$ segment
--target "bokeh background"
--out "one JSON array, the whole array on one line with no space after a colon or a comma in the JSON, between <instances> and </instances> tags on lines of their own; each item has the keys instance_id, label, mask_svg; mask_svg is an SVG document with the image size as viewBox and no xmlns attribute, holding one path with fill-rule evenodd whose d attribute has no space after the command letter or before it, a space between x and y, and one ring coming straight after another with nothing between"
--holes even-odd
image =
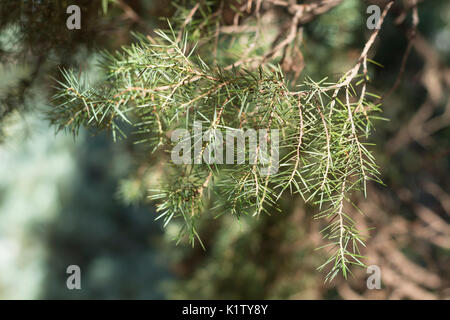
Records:
<instances>
[{"instance_id":1,"label":"bokeh background","mask_svg":"<svg viewBox=\"0 0 450 320\"><path fill-rule=\"evenodd\" d=\"M149 174L140 165L144 156L150 164L156 161L126 139L113 143L108 133L94 134L85 130L76 138L62 132L56 134L46 117L60 68L73 67L88 74L92 81L100 77L95 66L99 50L114 50L133 41L130 31L152 34L157 27L163 27L176 10L170 1L120 0L110 3L106 12L102 1L0 0L0 299L365 299L450 299L450 2L445 0L418 0L419 24L415 40L409 45L408 38L412 17L401 10L411 2L406 0L391 10L370 57L384 66L372 69L374 92L386 96L383 102L383 116L388 121L378 121L371 141L385 186L370 184L366 200L360 195L353 195L364 215L354 213L359 225L370 230L364 254L369 257L367 264L381 266L382 290L367 290L365 270L354 270L354 275L347 280L338 278L332 283L324 283L324 274L315 269L324 261L325 253L314 250L321 245L320 226L312 217L316 209L305 205L297 198L282 199L283 214L242 219L238 224L232 216L205 220L200 229L207 251L171 241L178 228L176 224L163 229L151 203L147 201L144 177L152 183L158 172ZM287 62L297 66L300 77L309 76L316 79L348 70L358 56L369 33L366 27L366 7L374 3L383 6L387 1L344 0L342 4L305 26L303 42L293 49ZM82 9L82 30L67 31L65 7L77 3ZM68 290L66 268L73 264L79 265L82 273L82 290ZM282 15L268 18L268 33L283 24ZM400 72L399 86L390 94ZM404 53L409 50L409 57L404 61Z\"/></svg>"}]
</instances>

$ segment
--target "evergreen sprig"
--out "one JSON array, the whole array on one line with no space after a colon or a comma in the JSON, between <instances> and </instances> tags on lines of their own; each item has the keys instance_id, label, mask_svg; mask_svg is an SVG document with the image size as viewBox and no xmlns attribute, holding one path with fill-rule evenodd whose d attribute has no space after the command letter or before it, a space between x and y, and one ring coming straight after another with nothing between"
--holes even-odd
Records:
<instances>
[{"instance_id":1,"label":"evergreen sprig","mask_svg":"<svg viewBox=\"0 0 450 320\"><path fill-rule=\"evenodd\" d=\"M167 164L162 187L151 191L151 199L158 202L157 208L165 225L176 218L183 218L185 227L180 232L179 239L187 237L192 245L200 238L196 226L199 218L211 211L218 215L227 213L235 215L248 214L256 216L278 210L277 203L280 197L298 194L307 202L315 203L320 210L315 217L327 222L322 232L329 243L329 258L319 269L330 265L327 280L331 280L341 271L346 278L351 265L364 266L359 248L365 242L346 208L352 204L351 194L356 191L366 192L366 185L369 180L379 181L377 168L366 141L372 129L373 112L379 111L379 106L371 101L371 93L366 91L367 74L353 75L349 81L348 74L335 83L325 79L317 82L309 79L295 91L291 90L280 69L261 67L255 71L242 68L226 68L205 63L189 40L188 31L181 33L170 30L157 32L157 37L139 36L136 43L115 54L104 53L100 65L107 77L100 85L90 85L72 71L65 71L50 117L57 127L77 134L81 126L111 130L114 139L125 136L123 127L131 124L135 129L134 142L146 144L152 152L159 149L170 153L174 145L169 134L179 127L194 132L194 124L201 122L204 132L210 129L278 129L280 139L280 161L278 173L264 174L261 166L249 163L249 150L245 150L246 163L237 165L223 164ZM217 141L214 137L202 145L202 151ZM265 143L272 139L267 134Z\"/></svg>"}]
</instances>

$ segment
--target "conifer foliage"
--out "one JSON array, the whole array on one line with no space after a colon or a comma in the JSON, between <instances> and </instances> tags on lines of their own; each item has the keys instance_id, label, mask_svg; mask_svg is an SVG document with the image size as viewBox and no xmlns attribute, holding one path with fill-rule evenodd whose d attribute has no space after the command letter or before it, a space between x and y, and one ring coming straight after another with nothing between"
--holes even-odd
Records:
<instances>
[{"instance_id":1,"label":"conifer foliage","mask_svg":"<svg viewBox=\"0 0 450 320\"><path fill-rule=\"evenodd\" d=\"M303 26L319 15L339 5L340 1L317 1L312 4L296 5L281 1L259 1L237 2L230 10L224 2L204 1L196 3L179 3L174 18L169 21L167 29L158 31L153 35L136 35L136 42L113 54L103 53L100 66L107 78L102 82L91 84L76 71L64 70L49 118L59 130L71 131L75 136L81 127L110 131L114 139L127 138L128 127L133 127L133 133L129 138L160 156L164 172L159 188L149 190L149 198L156 202L159 215L166 225L176 218L185 222L177 240L187 240L193 245L197 242L203 245L197 227L200 218L229 214L234 216L271 214L281 211L278 206L280 199L301 196L304 201L316 205L318 213L313 217L326 222L322 232L328 243L325 247L330 257L318 268L328 270L327 280L332 280L340 271L346 278L351 265L364 266L364 259L359 249L365 242L346 208L352 205L352 193L365 192L368 181L379 181L377 167L368 142L373 129L372 120L379 118L379 97L369 92L366 86L369 81L367 54L380 29L374 30L354 67L340 77L330 76L320 80L307 78L300 83L289 80L279 58L298 36ZM198 123L202 124L201 135L186 137L190 149L200 140L202 155L215 145L226 143L214 134L209 134L207 141L201 141L205 134L222 130L278 130L279 144L279 163L277 172L266 173L268 159L262 159L264 153L256 151L256 156L265 167L250 161L253 155L249 149L239 150L234 146L235 153L244 152L244 164L206 163L172 163L170 154L178 142L172 139L173 132L181 127L194 134ZM258 42L261 10L284 9L291 19L286 38L268 49ZM236 59L235 38L243 33L247 35L249 43L245 58ZM274 137L267 134L257 143L257 151L270 145ZM231 24L220 14L228 10L234 13ZM392 2L388 3L379 22L380 27ZM247 26L257 26L250 34L243 28Z\"/></svg>"}]
</instances>

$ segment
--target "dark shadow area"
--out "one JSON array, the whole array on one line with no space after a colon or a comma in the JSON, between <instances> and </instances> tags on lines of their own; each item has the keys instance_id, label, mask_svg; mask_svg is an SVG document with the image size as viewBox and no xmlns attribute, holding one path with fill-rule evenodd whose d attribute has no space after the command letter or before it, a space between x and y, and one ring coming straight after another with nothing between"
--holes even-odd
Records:
<instances>
[{"instance_id":1,"label":"dark shadow area","mask_svg":"<svg viewBox=\"0 0 450 320\"><path fill-rule=\"evenodd\" d=\"M41 298L50 299L160 299L165 297L160 285L171 276L168 271L166 258L157 249L162 239L162 230L160 224L154 221L155 213L152 207L126 207L115 197L118 180L126 167L127 158L124 154L123 145L119 143L114 145L104 134L78 142L76 156L77 166L76 175L68 185L68 189L61 192L62 196L60 213L52 223L46 226L47 231L43 235L48 247L47 264L47 273L42 290ZM66 286L66 268L70 265L78 265L81 269L81 290L69 290Z\"/></svg>"}]
</instances>

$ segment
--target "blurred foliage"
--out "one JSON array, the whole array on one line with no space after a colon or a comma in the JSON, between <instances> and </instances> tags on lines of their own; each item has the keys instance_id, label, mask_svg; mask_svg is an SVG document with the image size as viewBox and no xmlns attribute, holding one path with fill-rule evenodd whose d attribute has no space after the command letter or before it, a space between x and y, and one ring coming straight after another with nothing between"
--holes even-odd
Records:
<instances>
[{"instance_id":1,"label":"blurred foliage","mask_svg":"<svg viewBox=\"0 0 450 320\"><path fill-rule=\"evenodd\" d=\"M2 197L0 201L0 299L35 299L160 299L165 297L163 282L171 277L167 264L168 256L159 250L162 233L161 226L155 222L151 209L136 206L124 207L115 195L115 191L121 178L129 171L132 163L126 145L112 144L106 136L89 137L83 133L75 146L70 136L55 137L47 122L38 119L34 116L29 116L23 121L7 127L8 141L0 147L0 188ZM82 291L71 291L66 288L66 268L73 264L79 265L82 273ZM20 135L23 130L32 130L33 134L29 138Z\"/></svg>"}]
</instances>

